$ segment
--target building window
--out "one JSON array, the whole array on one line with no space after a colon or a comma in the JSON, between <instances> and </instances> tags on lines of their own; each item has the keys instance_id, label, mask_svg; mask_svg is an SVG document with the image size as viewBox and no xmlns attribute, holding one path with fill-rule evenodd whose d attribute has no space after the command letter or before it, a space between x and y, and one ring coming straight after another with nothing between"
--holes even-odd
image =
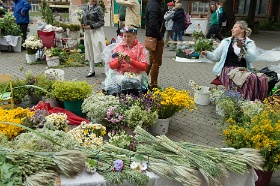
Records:
<instances>
[{"instance_id":1,"label":"building window","mask_svg":"<svg viewBox=\"0 0 280 186\"><path fill-rule=\"evenodd\" d=\"M247 15L249 10L250 2L250 0L239 0L238 7L238 14L245 15L243 14ZM266 9L268 4L268 0L258 0L257 3L256 11L255 14L258 15L265 15L267 14Z\"/></svg>"},{"instance_id":2,"label":"building window","mask_svg":"<svg viewBox=\"0 0 280 186\"><path fill-rule=\"evenodd\" d=\"M207 13L209 8L209 3L195 2L193 3L192 4L192 13Z\"/></svg>"}]
</instances>

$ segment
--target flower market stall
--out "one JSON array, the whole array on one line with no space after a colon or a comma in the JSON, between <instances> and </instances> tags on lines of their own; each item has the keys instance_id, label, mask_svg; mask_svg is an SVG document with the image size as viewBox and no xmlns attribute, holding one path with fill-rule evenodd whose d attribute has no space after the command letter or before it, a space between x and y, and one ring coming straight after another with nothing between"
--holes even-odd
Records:
<instances>
[{"instance_id":1,"label":"flower market stall","mask_svg":"<svg viewBox=\"0 0 280 186\"><path fill-rule=\"evenodd\" d=\"M43 88L36 88L39 78L29 74L27 82L29 83L28 90L35 93L35 89L48 97L57 98L62 101L69 100L83 99L82 110L87 116L87 120L80 121L75 128L68 125L71 120L70 115L63 113L64 109L52 108L47 104L42 102L30 109L17 108L10 110L4 110L0 108L0 161L0 185L27 185L31 186L44 185L63 185L67 186L92 185L137 185L141 186L150 185L231 185L235 184L247 186L254 185L258 178L255 171L276 169L278 165L277 146L272 146L278 143L266 141L276 153L273 160L275 164L271 164L272 160L267 159L267 148L264 152L259 142L255 145L246 144L238 146L229 140L229 148L216 148L185 142L176 142L163 135L155 136L148 132L159 120L171 117L176 113L186 109L190 111L196 109L194 100L189 91L176 89L172 87L157 89L137 96L129 95L112 96L99 93L92 93L92 87L85 82L50 80L45 76L43 85L48 85ZM232 113L219 104L224 112L224 119L231 125L240 127L237 122L250 122L249 118L263 111L257 109L253 106L243 103L239 110L237 106L233 108L237 111L244 109L244 117L239 117L241 112ZM232 139L230 129L238 129L235 127L225 129L226 139ZM217 103L221 103L222 95L214 98ZM264 127L254 129L260 134ZM243 134L238 130L234 135ZM279 128L276 123L275 132ZM276 136L271 134L271 140ZM270 126L266 130L273 130ZM266 110L271 107L262 107ZM238 99L238 104L243 99ZM253 121L257 124L256 117ZM270 119L260 115L264 119ZM130 133L128 129L134 131Z\"/></svg>"}]
</instances>

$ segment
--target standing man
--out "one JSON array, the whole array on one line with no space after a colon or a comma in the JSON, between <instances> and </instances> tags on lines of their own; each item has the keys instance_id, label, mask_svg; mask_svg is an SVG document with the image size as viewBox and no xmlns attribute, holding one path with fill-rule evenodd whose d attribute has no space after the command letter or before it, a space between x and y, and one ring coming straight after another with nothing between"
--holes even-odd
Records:
<instances>
[{"instance_id":1,"label":"standing man","mask_svg":"<svg viewBox=\"0 0 280 186\"><path fill-rule=\"evenodd\" d=\"M170 37L172 41L173 33L173 28L172 30L173 25L174 21L173 23L172 17L174 16L175 11L174 7L175 5L173 1L172 1L168 3L167 2L168 10L165 14L164 16L165 22L166 31L164 37L164 39L165 47L169 47L169 43L168 42L170 39Z\"/></svg>"},{"instance_id":2,"label":"standing man","mask_svg":"<svg viewBox=\"0 0 280 186\"><path fill-rule=\"evenodd\" d=\"M149 64L147 69L146 71L149 76L150 73L151 77L150 89L157 88L158 86L158 79L159 69L162 63L162 58L164 43L163 38L161 33L161 29L163 26L163 12L161 4L161 0L149 0L146 7L146 13L145 18L146 16L146 36L157 38L157 43L156 50L154 51L149 51L150 64Z\"/></svg>"},{"instance_id":3,"label":"standing man","mask_svg":"<svg viewBox=\"0 0 280 186\"><path fill-rule=\"evenodd\" d=\"M95 72L94 69L95 63L99 63L102 62L101 55L101 54L105 47L106 46L105 41L105 35L102 27L103 27L105 22L104 20L104 16L102 8L97 4L97 0L89 0L87 5L84 5L82 8L85 14L84 17L84 25L80 26L85 30L84 34L85 54L85 59L89 61L90 65L90 70L87 76L86 75L87 78L95 76Z\"/></svg>"},{"instance_id":4,"label":"standing man","mask_svg":"<svg viewBox=\"0 0 280 186\"><path fill-rule=\"evenodd\" d=\"M120 6L121 5L128 7L126 9L125 23L125 27L130 27L128 26L132 25L136 27L140 26L139 25L140 19L140 5L138 1L139 0L116 0L116 4L117 2Z\"/></svg>"},{"instance_id":5,"label":"standing man","mask_svg":"<svg viewBox=\"0 0 280 186\"><path fill-rule=\"evenodd\" d=\"M29 21L29 11L31 8L30 4L27 1L23 0L13 0L14 2L13 8L14 12L14 17L16 18L16 22L20 27L21 33L23 34L22 39L23 37L23 44L25 41L27 36L27 32Z\"/></svg>"}]
</instances>

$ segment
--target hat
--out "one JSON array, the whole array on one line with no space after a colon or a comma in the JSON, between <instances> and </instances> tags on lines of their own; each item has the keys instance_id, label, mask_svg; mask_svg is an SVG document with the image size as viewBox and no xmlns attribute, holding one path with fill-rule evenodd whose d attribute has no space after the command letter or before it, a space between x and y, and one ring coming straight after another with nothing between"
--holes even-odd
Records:
<instances>
[{"instance_id":1,"label":"hat","mask_svg":"<svg viewBox=\"0 0 280 186\"><path fill-rule=\"evenodd\" d=\"M167 6L174 6L175 5L173 1L172 1L168 3L167 2Z\"/></svg>"}]
</instances>

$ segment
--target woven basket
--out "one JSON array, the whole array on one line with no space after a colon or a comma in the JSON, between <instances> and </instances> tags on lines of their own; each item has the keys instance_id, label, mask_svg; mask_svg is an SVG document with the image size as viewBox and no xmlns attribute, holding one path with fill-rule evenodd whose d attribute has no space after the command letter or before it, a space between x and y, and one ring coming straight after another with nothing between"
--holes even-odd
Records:
<instances>
[{"instance_id":1,"label":"woven basket","mask_svg":"<svg viewBox=\"0 0 280 186\"><path fill-rule=\"evenodd\" d=\"M277 96L277 94L280 94L280 89L276 90L270 97L268 97L269 102L273 104L275 103L280 104L280 96Z\"/></svg>"}]
</instances>

